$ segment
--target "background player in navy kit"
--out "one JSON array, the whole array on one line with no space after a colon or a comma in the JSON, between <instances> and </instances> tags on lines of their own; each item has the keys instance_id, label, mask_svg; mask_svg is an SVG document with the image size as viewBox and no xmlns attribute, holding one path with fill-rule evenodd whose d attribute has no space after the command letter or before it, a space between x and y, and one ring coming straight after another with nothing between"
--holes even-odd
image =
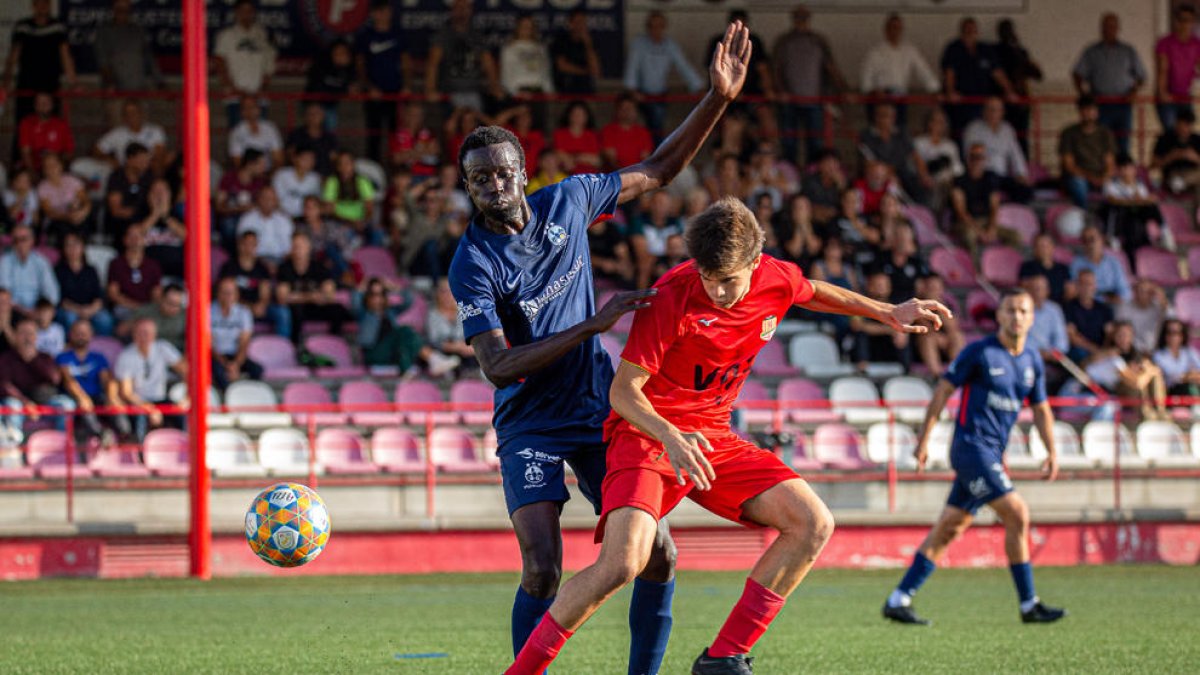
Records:
<instances>
[{"instance_id":1,"label":"background player in navy kit","mask_svg":"<svg viewBox=\"0 0 1200 675\"><path fill-rule=\"evenodd\" d=\"M464 140L458 155L467 190L479 212L461 241L448 274L466 334L488 379L497 387L494 418L507 505L522 552L523 572L511 619L515 655L558 592L562 557L559 518L562 504L569 498L563 480L563 461L572 464L582 492L598 510L605 467L602 425L609 412L608 394L613 374L610 358L599 343L599 334L609 329L623 313L645 307L652 290L621 293L595 313L587 228L596 219L611 217L616 206L665 185L690 162L744 82L751 50L748 30L737 21L729 26L711 61L711 88L684 122L643 162L608 175L578 175L525 197L526 178L522 147L512 134L496 126L477 129ZM674 549L664 529L660 531L653 556L635 585L630 612L631 640L630 673L657 673L669 635Z\"/></svg>"},{"instance_id":2,"label":"background player in navy kit","mask_svg":"<svg viewBox=\"0 0 1200 675\"><path fill-rule=\"evenodd\" d=\"M1004 296L997 314L999 333L970 344L960 354L940 382L929 405L915 455L921 471L928 457L928 441L935 422L956 388L964 388L950 458L956 477L945 509L915 555L913 563L883 607L883 617L903 623L929 625L911 608L912 597L936 567L949 545L969 527L977 510L986 503L998 516L1005 526L1005 549L1019 597L1022 622L1031 623L1054 622L1066 615L1065 610L1044 606L1035 594L1028 543L1029 511L1023 499L1013 491L1013 485L1004 469L1002 455L1024 400L1028 397L1035 423L1049 454L1042 467L1047 480L1054 480L1057 474L1057 456L1052 432L1053 416L1046 398L1043 361L1037 351L1026 348L1026 339L1034 317L1033 298L1022 290Z\"/></svg>"}]
</instances>

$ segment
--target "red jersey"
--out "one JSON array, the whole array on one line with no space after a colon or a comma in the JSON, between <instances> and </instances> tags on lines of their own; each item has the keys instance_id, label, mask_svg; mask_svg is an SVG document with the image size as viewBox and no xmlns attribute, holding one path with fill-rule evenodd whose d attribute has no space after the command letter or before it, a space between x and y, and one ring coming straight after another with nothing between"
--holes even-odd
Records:
<instances>
[{"instance_id":1,"label":"red jersey","mask_svg":"<svg viewBox=\"0 0 1200 675\"><path fill-rule=\"evenodd\" d=\"M420 128L415 132L406 128L400 128L393 133L389 142L389 149L392 155L411 150L418 145L434 140L433 132L426 128ZM436 165L426 163L423 156L410 167L412 174L419 176L430 176L435 174L437 169Z\"/></svg>"},{"instance_id":2,"label":"red jersey","mask_svg":"<svg viewBox=\"0 0 1200 675\"><path fill-rule=\"evenodd\" d=\"M652 137L648 129L640 125L635 125L625 128L614 122L604 127L601 132L601 145L606 150L611 149L615 151L617 167L631 166L640 162L654 150L654 145Z\"/></svg>"},{"instance_id":3,"label":"red jersey","mask_svg":"<svg viewBox=\"0 0 1200 675\"><path fill-rule=\"evenodd\" d=\"M763 255L761 263L753 273L747 295L730 309L715 307L703 288L699 272L692 260L669 270L654 286L659 290L648 308L637 311L622 359L652 375L642 389L658 414L685 431L729 430L730 411L758 353L774 335L778 323L792 306L810 301L815 288L795 264ZM623 420L613 411L606 425L610 431Z\"/></svg>"},{"instance_id":4,"label":"red jersey","mask_svg":"<svg viewBox=\"0 0 1200 675\"><path fill-rule=\"evenodd\" d=\"M566 128L559 128L554 133L552 138L555 149L571 155L584 154L600 155L601 149L598 135L590 129L585 129L579 136L575 136ZM572 173L577 174L595 173L600 167L589 163L577 162L572 169Z\"/></svg>"},{"instance_id":5,"label":"red jersey","mask_svg":"<svg viewBox=\"0 0 1200 675\"><path fill-rule=\"evenodd\" d=\"M63 119L56 117L41 119L36 114L28 116L20 122L18 133L19 145L22 148L30 147L34 155L35 168L40 168L40 158L43 153L52 152L66 156L73 154L74 150L74 139L69 127Z\"/></svg>"}]
</instances>

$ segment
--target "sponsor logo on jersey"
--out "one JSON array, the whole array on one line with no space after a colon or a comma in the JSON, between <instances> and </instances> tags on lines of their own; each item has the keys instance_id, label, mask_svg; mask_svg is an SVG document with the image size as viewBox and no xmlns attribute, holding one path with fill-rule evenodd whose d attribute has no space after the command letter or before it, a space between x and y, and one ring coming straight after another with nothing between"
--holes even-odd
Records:
<instances>
[{"instance_id":1,"label":"sponsor logo on jersey","mask_svg":"<svg viewBox=\"0 0 1200 675\"><path fill-rule=\"evenodd\" d=\"M520 301L519 306L529 322L533 322L544 307L550 302L566 293L585 266L585 262L583 256L578 256L575 261L567 272L550 282L534 300Z\"/></svg>"},{"instance_id":2,"label":"sponsor logo on jersey","mask_svg":"<svg viewBox=\"0 0 1200 675\"><path fill-rule=\"evenodd\" d=\"M526 488L533 488L542 486L544 482L544 473L539 464L535 462L531 462L526 465L524 476L527 482Z\"/></svg>"},{"instance_id":3,"label":"sponsor logo on jersey","mask_svg":"<svg viewBox=\"0 0 1200 675\"><path fill-rule=\"evenodd\" d=\"M482 310L472 303L465 303L461 301L457 301L458 313L458 318L459 322L462 322L469 318L471 318L482 314Z\"/></svg>"},{"instance_id":4,"label":"sponsor logo on jersey","mask_svg":"<svg viewBox=\"0 0 1200 675\"><path fill-rule=\"evenodd\" d=\"M547 230L547 237L551 243L553 245L557 247L565 244L568 239L568 235L566 231L562 226L552 223L551 223Z\"/></svg>"},{"instance_id":5,"label":"sponsor logo on jersey","mask_svg":"<svg viewBox=\"0 0 1200 675\"><path fill-rule=\"evenodd\" d=\"M988 406L995 409L1007 412L1019 412L1022 407L1022 401L1005 397L995 392L989 392L986 401Z\"/></svg>"},{"instance_id":6,"label":"sponsor logo on jersey","mask_svg":"<svg viewBox=\"0 0 1200 675\"><path fill-rule=\"evenodd\" d=\"M1001 367L997 368L989 368L989 375L996 377L1003 376L1005 372L1004 368Z\"/></svg>"},{"instance_id":7,"label":"sponsor logo on jersey","mask_svg":"<svg viewBox=\"0 0 1200 675\"><path fill-rule=\"evenodd\" d=\"M557 464L561 462L563 458L540 451L537 451L530 448L525 448L515 453L521 458L527 460L535 460L542 463Z\"/></svg>"},{"instance_id":8,"label":"sponsor logo on jersey","mask_svg":"<svg viewBox=\"0 0 1200 675\"><path fill-rule=\"evenodd\" d=\"M711 327L711 325L717 321L719 317L715 317L706 319L702 318L696 321L706 327Z\"/></svg>"},{"instance_id":9,"label":"sponsor logo on jersey","mask_svg":"<svg viewBox=\"0 0 1200 675\"><path fill-rule=\"evenodd\" d=\"M772 338L776 331L778 322L776 316L770 315L763 320L762 325L762 329L759 337L764 341L768 341Z\"/></svg>"},{"instance_id":10,"label":"sponsor logo on jersey","mask_svg":"<svg viewBox=\"0 0 1200 675\"><path fill-rule=\"evenodd\" d=\"M1023 377L1024 383L1026 387L1033 387L1035 380L1035 373L1033 367L1026 367L1023 372Z\"/></svg>"}]
</instances>

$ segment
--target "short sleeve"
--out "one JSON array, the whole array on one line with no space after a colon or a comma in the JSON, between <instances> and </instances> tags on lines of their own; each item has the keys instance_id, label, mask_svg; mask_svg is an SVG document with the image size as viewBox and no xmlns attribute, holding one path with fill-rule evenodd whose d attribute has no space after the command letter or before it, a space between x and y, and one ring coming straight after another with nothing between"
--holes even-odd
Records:
<instances>
[{"instance_id":1,"label":"short sleeve","mask_svg":"<svg viewBox=\"0 0 1200 675\"><path fill-rule=\"evenodd\" d=\"M101 371L107 371L112 369L106 356L97 352L92 355L95 362Z\"/></svg>"},{"instance_id":2,"label":"short sleeve","mask_svg":"<svg viewBox=\"0 0 1200 675\"><path fill-rule=\"evenodd\" d=\"M1047 400L1047 396L1045 378L1045 365L1043 360L1039 354L1032 352L1035 375L1034 384L1028 396L1029 402L1034 405L1042 403Z\"/></svg>"},{"instance_id":3,"label":"short sleeve","mask_svg":"<svg viewBox=\"0 0 1200 675\"><path fill-rule=\"evenodd\" d=\"M179 350L170 343L164 340L159 340L157 344L169 366L178 362L182 359L182 355Z\"/></svg>"},{"instance_id":4,"label":"short sleeve","mask_svg":"<svg viewBox=\"0 0 1200 675\"><path fill-rule=\"evenodd\" d=\"M963 386L972 376L977 366L980 350L979 342L969 345L963 349L943 374L944 379L957 387Z\"/></svg>"},{"instance_id":5,"label":"short sleeve","mask_svg":"<svg viewBox=\"0 0 1200 675\"><path fill-rule=\"evenodd\" d=\"M70 352L64 351L54 357L56 365L60 366L64 366L69 365L70 356Z\"/></svg>"},{"instance_id":6,"label":"short sleeve","mask_svg":"<svg viewBox=\"0 0 1200 675\"><path fill-rule=\"evenodd\" d=\"M792 304L799 305L807 303L811 301L815 294L815 289L812 283L804 274L798 265L790 262L782 261L783 263L783 269L791 284L793 289L793 295Z\"/></svg>"},{"instance_id":7,"label":"short sleeve","mask_svg":"<svg viewBox=\"0 0 1200 675\"><path fill-rule=\"evenodd\" d=\"M497 291L492 281L493 275L485 264L477 250L469 246L464 246L459 248L451 264L448 276L451 290L457 303L459 320L463 326L465 339L469 342L474 336L503 327L497 311Z\"/></svg>"},{"instance_id":8,"label":"short sleeve","mask_svg":"<svg viewBox=\"0 0 1200 675\"><path fill-rule=\"evenodd\" d=\"M114 370L114 375L117 379L122 380L132 378L136 375L137 367L136 358L132 352L127 349L118 356Z\"/></svg>"},{"instance_id":9,"label":"short sleeve","mask_svg":"<svg viewBox=\"0 0 1200 675\"><path fill-rule=\"evenodd\" d=\"M683 325L681 318L682 307L685 303L684 298L679 297L676 283L657 287L659 293L650 300L650 307L636 311L628 339L621 356L622 360L643 370L652 375L658 373L662 365L664 356L679 336Z\"/></svg>"},{"instance_id":10,"label":"short sleeve","mask_svg":"<svg viewBox=\"0 0 1200 675\"><path fill-rule=\"evenodd\" d=\"M621 176L615 172L608 174L583 174L569 177L560 184L567 198L583 209L588 216L582 226L586 227L599 218L606 216L610 217L614 214L621 188Z\"/></svg>"}]
</instances>

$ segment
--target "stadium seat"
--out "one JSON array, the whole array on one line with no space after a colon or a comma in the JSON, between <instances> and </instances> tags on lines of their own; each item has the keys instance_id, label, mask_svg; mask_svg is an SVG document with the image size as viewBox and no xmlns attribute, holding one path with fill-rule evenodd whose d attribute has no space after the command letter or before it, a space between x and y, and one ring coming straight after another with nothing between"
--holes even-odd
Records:
<instances>
[{"instance_id":1,"label":"stadium seat","mask_svg":"<svg viewBox=\"0 0 1200 675\"><path fill-rule=\"evenodd\" d=\"M1176 317L1185 322L1191 326L1200 326L1200 288L1194 287L1178 289L1175 294L1174 303L1175 313Z\"/></svg>"},{"instance_id":2,"label":"stadium seat","mask_svg":"<svg viewBox=\"0 0 1200 675\"><path fill-rule=\"evenodd\" d=\"M749 378L744 382L735 404L735 408L738 403L753 402L761 405L753 408L739 407L742 421L748 425L760 426L773 424L774 416L774 411L762 404L774 401L774 397L765 385L757 379Z\"/></svg>"},{"instance_id":3,"label":"stadium seat","mask_svg":"<svg viewBox=\"0 0 1200 675\"><path fill-rule=\"evenodd\" d=\"M787 416L791 421L801 423L825 423L838 421L839 417L828 405L804 405L807 402L819 402L823 404L828 403L825 391L820 385L813 381L805 378L788 378L780 382L775 395L781 403Z\"/></svg>"},{"instance_id":4,"label":"stadium seat","mask_svg":"<svg viewBox=\"0 0 1200 675\"><path fill-rule=\"evenodd\" d=\"M368 458L365 444L361 436L353 430L345 428L328 428L320 431L315 440L317 464L330 474L368 474L379 473L381 469Z\"/></svg>"},{"instance_id":5,"label":"stadium seat","mask_svg":"<svg viewBox=\"0 0 1200 675\"><path fill-rule=\"evenodd\" d=\"M938 421L934 426L931 432L927 447L928 454L926 468L944 470L950 468L950 462L949 455L955 429L954 423L949 421Z\"/></svg>"},{"instance_id":6,"label":"stadium seat","mask_svg":"<svg viewBox=\"0 0 1200 675\"><path fill-rule=\"evenodd\" d=\"M266 469L257 461L250 438L242 431L234 429L218 429L209 431L206 436L207 453L206 457L207 467L219 476L254 477L266 475Z\"/></svg>"},{"instance_id":7,"label":"stadium seat","mask_svg":"<svg viewBox=\"0 0 1200 675\"><path fill-rule=\"evenodd\" d=\"M789 355L791 362L803 371L808 376L818 378L831 378L851 374L855 371L852 365L841 361L837 346L833 338L823 333L805 333L794 336L789 346Z\"/></svg>"},{"instance_id":8,"label":"stadium seat","mask_svg":"<svg viewBox=\"0 0 1200 675\"><path fill-rule=\"evenodd\" d=\"M20 480L33 478L35 470L25 464L24 454L19 447L2 447L0 451L0 480Z\"/></svg>"},{"instance_id":9,"label":"stadium seat","mask_svg":"<svg viewBox=\"0 0 1200 675\"><path fill-rule=\"evenodd\" d=\"M892 377L884 383L882 395L885 405L889 407L898 420L911 423L919 423L924 419L926 408L933 395L932 389L926 381L920 378L909 376Z\"/></svg>"},{"instance_id":10,"label":"stadium seat","mask_svg":"<svg viewBox=\"0 0 1200 675\"><path fill-rule=\"evenodd\" d=\"M1001 205L998 213L997 220L1000 225L1013 230L1017 233L1023 246L1031 246L1035 238L1042 230L1036 214L1030 207L1021 204L1007 203Z\"/></svg>"},{"instance_id":11,"label":"stadium seat","mask_svg":"<svg viewBox=\"0 0 1200 675\"><path fill-rule=\"evenodd\" d=\"M983 278L1000 288L1010 288L1018 285L1018 274L1020 266L1024 258L1022 254L1012 247L1000 245L992 245L984 248L981 257L981 266Z\"/></svg>"},{"instance_id":12,"label":"stadium seat","mask_svg":"<svg viewBox=\"0 0 1200 675\"><path fill-rule=\"evenodd\" d=\"M400 276L397 271L396 262L391 252L380 246L363 246L353 252L351 259L360 265L364 278L368 279L376 277L394 282L399 280Z\"/></svg>"},{"instance_id":13,"label":"stadium seat","mask_svg":"<svg viewBox=\"0 0 1200 675\"><path fill-rule=\"evenodd\" d=\"M494 427L490 427L484 433L481 447L484 462L492 469L498 470L500 466L500 460L498 456L498 441L497 434Z\"/></svg>"},{"instance_id":14,"label":"stadium seat","mask_svg":"<svg viewBox=\"0 0 1200 675\"><path fill-rule=\"evenodd\" d=\"M1055 441L1059 467L1063 469L1081 469L1090 468L1094 462L1084 455L1079 436L1072 424L1056 419L1052 429ZM1045 458L1048 454L1039 433L1032 433L1029 437L1029 445L1030 455L1035 458Z\"/></svg>"},{"instance_id":15,"label":"stadium seat","mask_svg":"<svg viewBox=\"0 0 1200 675\"><path fill-rule=\"evenodd\" d=\"M834 412L838 414L847 422L853 424L864 424L888 420L888 412L880 406L878 392L873 382L865 377L845 377L834 380L830 387L829 396Z\"/></svg>"},{"instance_id":16,"label":"stadium seat","mask_svg":"<svg viewBox=\"0 0 1200 675\"><path fill-rule=\"evenodd\" d=\"M387 191L388 185L386 172L380 164L372 160L365 158L356 158L354 161L354 171L371 181L381 199L383 194Z\"/></svg>"},{"instance_id":17,"label":"stadium seat","mask_svg":"<svg viewBox=\"0 0 1200 675\"><path fill-rule=\"evenodd\" d=\"M762 349L755 358L752 368L752 372L759 376L768 377L786 377L799 375L800 371L788 362L784 346L781 341L772 339L765 342Z\"/></svg>"},{"instance_id":18,"label":"stadium seat","mask_svg":"<svg viewBox=\"0 0 1200 675\"><path fill-rule=\"evenodd\" d=\"M442 426L435 428L428 441L429 454L432 462L441 471L457 473L466 472L489 472L491 468L478 454L477 444L474 435L464 428L452 426Z\"/></svg>"},{"instance_id":19,"label":"stadium seat","mask_svg":"<svg viewBox=\"0 0 1200 675\"><path fill-rule=\"evenodd\" d=\"M1034 436L1039 436L1037 429L1031 426L1027 435L1022 432L1019 438L1014 434L1010 436L1010 441L1005 453L1005 462L1009 467L1014 469L1035 470L1039 469L1046 458L1046 449L1039 437L1038 442L1034 442ZM1014 427L1014 432L1018 431L1021 427Z\"/></svg>"},{"instance_id":20,"label":"stadium seat","mask_svg":"<svg viewBox=\"0 0 1200 675\"><path fill-rule=\"evenodd\" d=\"M1080 241L1080 236L1086 221L1086 213L1080 208L1068 203L1058 203L1048 206L1045 216L1046 230L1054 233L1058 242L1067 245L1077 245Z\"/></svg>"},{"instance_id":21,"label":"stadium seat","mask_svg":"<svg viewBox=\"0 0 1200 675\"><path fill-rule=\"evenodd\" d=\"M600 335L600 342L603 349L607 352L611 359L614 369L619 365L621 354L623 350L623 346L619 340L609 333L604 333Z\"/></svg>"},{"instance_id":22,"label":"stadium seat","mask_svg":"<svg viewBox=\"0 0 1200 675\"><path fill-rule=\"evenodd\" d=\"M998 305L997 299L988 292L981 289L976 289L968 292L965 303L967 314L973 325L988 331L994 330L996 326L995 316Z\"/></svg>"},{"instance_id":23,"label":"stadium seat","mask_svg":"<svg viewBox=\"0 0 1200 675\"><path fill-rule=\"evenodd\" d=\"M1069 268L1075 257L1075 252L1071 247L1062 245L1056 245L1053 256L1054 261L1068 266Z\"/></svg>"},{"instance_id":24,"label":"stadium seat","mask_svg":"<svg viewBox=\"0 0 1200 675\"><path fill-rule=\"evenodd\" d=\"M69 163L69 172L79 178L84 182L90 199L97 202L105 199L108 178L113 169L112 165L106 160L90 157L78 157ZM218 185L215 181L212 185Z\"/></svg>"},{"instance_id":25,"label":"stadium seat","mask_svg":"<svg viewBox=\"0 0 1200 675\"><path fill-rule=\"evenodd\" d=\"M370 441L372 461L387 473L422 473L427 469L417 436L410 430L397 427L383 427L374 431Z\"/></svg>"},{"instance_id":26,"label":"stadium seat","mask_svg":"<svg viewBox=\"0 0 1200 675\"><path fill-rule=\"evenodd\" d=\"M63 431L49 430L40 430L32 433L26 440L26 455L28 464L39 478L50 479L64 479L68 472L68 447L67 436ZM93 471L76 460L73 464L72 472L75 478L90 477Z\"/></svg>"},{"instance_id":27,"label":"stadium seat","mask_svg":"<svg viewBox=\"0 0 1200 675\"><path fill-rule=\"evenodd\" d=\"M408 326L420 335L424 335L426 327L426 323L429 310L428 303L423 295L418 292L413 292L410 297L408 307L396 317L395 321L396 325Z\"/></svg>"},{"instance_id":28,"label":"stadium seat","mask_svg":"<svg viewBox=\"0 0 1200 675\"><path fill-rule=\"evenodd\" d=\"M184 477L190 475L189 452L189 439L185 432L175 429L156 429L148 432L143 442L143 453L145 465L156 477Z\"/></svg>"},{"instance_id":29,"label":"stadium seat","mask_svg":"<svg viewBox=\"0 0 1200 675\"><path fill-rule=\"evenodd\" d=\"M98 275L101 287L106 287L108 267L112 260L117 257L117 252L113 247L104 245L88 244L85 250L85 262L94 268Z\"/></svg>"},{"instance_id":30,"label":"stadium seat","mask_svg":"<svg viewBox=\"0 0 1200 675\"><path fill-rule=\"evenodd\" d=\"M231 384L225 391L225 404L236 417L237 426L250 429L261 429L288 426L291 422L290 416L285 413L262 410L253 412L240 412L237 408L253 408L270 409L278 407L279 402L271 386L264 382L251 380L240 380Z\"/></svg>"},{"instance_id":31,"label":"stadium seat","mask_svg":"<svg viewBox=\"0 0 1200 675\"><path fill-rule=\"evenodd\" d=\"M1187 256L1188 278L1194 280L1200 280L1200 246L1194 246L1188 249Z\"/></svg>"},{"instance_id":32,"label":"stadium seat","mask_svg":"<svg viewBox=\"0 0 1200 675\"><path fill-rule=\"evenodd\" d=\"M222 248L218 246L212 246L210 256L210 271L214 279L217 278L222 267L229 260L229 254Z\"/></svg>"},{"instance_id":33,"label":"stadium seat","mask_svg":"<svg viewBox=\"0 0 1200 675\"><path fill-rule=\"evenodd\" d=\"M932 270L942 277L948 288L973 288L977 286L977 273L969 253L961 248L953 247L942 247L934 250L930 257L929 263Z\"/></svg>"},{"instance_id":34,"label":"stadium seat","mask_svg":"<svg viewBox=\"0 0 1200 675\"><path fill-rule=\"evenodd\" d=\"M459 405L469 405L476 407L486 405L487 410L465 410L460 413L462 422L469 425L490 425L492 420L492 413L491 409L494 400L495 390L492 385L482 380L474 379L464 379L455 382L450 388L449 399L452 404Z\"/></svg>"},{"instance_id":35,"label":"stadium seat","mask_svg":"<svg viewBox=\"0 0 1200 675\"><path fill-rule=\"evenodd\" d=\"M821 462L815 458L813 454L814 450L811 440L801 427L786 425L781 430L791 434L795 440L792 447L791 465L793 469L803 472L811 472L820 471L822 467Z\"/></svg>"},{"instance_id":36,"label":"stadium seat","mask_svg":"<svg viewBox=\"0 0 1200 675\"><path fill-rule=\"evenodd\" d=\"M324 386L316 382L307 381L289 383L284 389L282 395L282 402L285 407L310 405L317 406L332 406L333 401L329 390ZM342 413L334 412L321 412L315 413L291 412L295 426L306 426L311 416L317 426L336 426L345 424L348 420L348 416Z\"/></svg>"},{"instance_id":37,"label":"stadium seat","mask_svg":"<svg viewBox=\"0 0 1200 675\"><path fill-rule=\"evenodd\" d=\"M931 210L921 204L904 205L902 209L904 214L913 225L918 244L922 248L934 247L941 243L938 235L939 231L936 217Z\"/></svg>"},{"instance_id":38,"label":"stadium seat","mask_svg":"<svg viewBox=\"0 0 1200 675\"><path fill-rule=\"evenodd\" d=\"M838 470L854 470L866 468L871 464L863 457L864 445L861 435L852 427L846 424L834 423L819 426L814 433L812 443L812 457L820 462L824 468Z\"/></svg>"},{"instance_id":39,"label":"stadium seat","mask_svg":"<svg viewBox=\"0 0 1200 675\"><path fill-rule=\"evenodd\" d=\"M354 364L350 347L342 337L331 335L311 335L305 338L305 347L309 352L328 357L336 364L331 367L317 368L315 372L317 377L336 379L360 377L365 376L365 369Z\"/></svg>"},{"instance_id":40,"label":"stadium seat","mask_svg":"<svg viewBox=\"0 0 1200 675\"><path fill-rule=\"evenodd\" d=\"M1185 209L1176 203L1163 200L1158 205L1165 225L1171 232L1177 244L1185 246L1189 245L1200 244L1200 234L1194 227L1191 214Z\"/></svg>"},{"instance_id":41,"label":"stadium seat","mask_svg":"<svg viewBox=\"0 0 1200 675\"><path fill-rule=\"evenodd\" d=\"M1189 449L1188 442L1180 428L1172 422L1162 421L1144 421L1136 429L1137 452L1139 456L1147 460L1157 468L1166 467L1193 467L1200 463L1200 459L1194 454L1195 446ZM1195 436L1200 425L1193 425L1193 436Z\"/></svg>"},{"instance_id":42,"label":"stadium seat","mask_svg":"<svg viewBox=\"0 0 1200 675\"><path fill-rule=\"evenodd\" d=\"M123 343L116 338L108 336L97 336L92 339L90 346L90 350L101 354L109 361L110 369L115 367L117 359L124 348Z\"/></svg>"},{"instance_id":43,"label":"stadium seat","mask_svg":"<svg viewBox=\"0 0 1200 675\"><path fill-rule=\"evenodd\" d=\"M917 465L913 454L918 444L916 433L906 424L881 422L873 424L868 428L866 442L868 460L875 464L887 466L890 458L894 458L898 469L903 470L915 470Z\"/></svg>"},{"instance_id":44,"label":"stadium seat","mask_svg":"<svg viewBox=\"0 0 1200 675\"><path fill-rule=\"evenodd\" d=\"M138 478L150 476L150 471L143 463L140 457L136 446L118 446L108 448L98 448L90 456L87 463L89 469L96 475L101 477L124 478Z\"/></svg>"},{"instance_id":45,"label":"stadium seat","mask_svg":"<svg viewBox=\"0 0 1200 675\"><path fill-rule=\"evenodd\" d=\"M250 359L260 364L264 368L263 379L268 380L303 380L311 376L309 369L298 364L293 343L285 337L276 335L256 335L251 338L247 354Z\"/></svg>"},{"instance_id":46,"label":"stadium seat","mask_svg":"<svg viewBox=\"0 0 1200 675\"><path fill-rule=\"evenodd\" d=\"M376 426L397 424L401 422L400 413L383 411L382 407L390 407L385 391L375 382L369 380L344 382L338 393L338 402L350 415L351 422L356 425L363 426ZM370 411L355 411L352 406L373 406L381 409Z\"/></svg>"},{"instance_id":47,"label":"stadium seat","mask_svg":"<svg viewBox=\"0 0 1200 675\"><path fill-rule=\"evenodd\" d=\"M168 399L174 403L181 405L186 405L189 399L187 386L187 382L176 382L168 388ZM235 416L230 414L209 412L207 416L207 425L211 428L227 428L235 425ZM215 387L209 386L208 406L212 409L221 407L221 396Z\"/></svg>"},{"instance_id":48,"label":"stadium seat","mask_svg":"<svg viewBox=\"0 0 1200 675\"><path fill-rule=\"evenodd\" d=\"M307 435L303 431L293 428L271 428L262 433L258 440L258 456L259 462L271 476L303 476L309 473L310 448ZM319 467L314 463L313 468L315 473Z\"/></svg>"},{"instance_id":49,"label":"stadium seat","mask_svg":"<svg viewBox=\"0 0 1200 675\"><path fill-rule=\"evenodd\" d=\"M1082 430L1082 444L1085 457L1092 463L1108 469L1114 465L1114 443L1118 444L1120 456L1119 460L1122 468L1137 468L1147 466L1147 461L1136 454L1133 436L1123 425L1108 421L1095 420L1087 423Z\"/></svg>"},{"instance_id":50,"label":"stadium seat","mask_svg":"<svg viewBox=\"0 0 1200 675\"><path fill-rule=\"evenodd\" d=\"M1146 278L1158 284L1168 288L1174 288L1185 285L1189 282L1181 275L1180 270L1179 258L1173 253L1160 249L1148 246L1143 246L1136 251L1135 259L1139 277Z\"/></svg>"},{"instance_id":51,"label":"stadium seat","mask_svg":"<svg viewBox=\"0 0 1200 675\"><path fill-rule=\"evenodd\" d=\"M418 406L434 404L439 405L446 403L441 390L435 383L426 380L416 379L397 383L394 394L394 400L397 405ZM402 413L407 423L411 425L424 425L429 414L415 409ZM455 413L446 411L432 413L434 424L452 424L458 421L458 417Z\"/></svg>"}]
</instances>

